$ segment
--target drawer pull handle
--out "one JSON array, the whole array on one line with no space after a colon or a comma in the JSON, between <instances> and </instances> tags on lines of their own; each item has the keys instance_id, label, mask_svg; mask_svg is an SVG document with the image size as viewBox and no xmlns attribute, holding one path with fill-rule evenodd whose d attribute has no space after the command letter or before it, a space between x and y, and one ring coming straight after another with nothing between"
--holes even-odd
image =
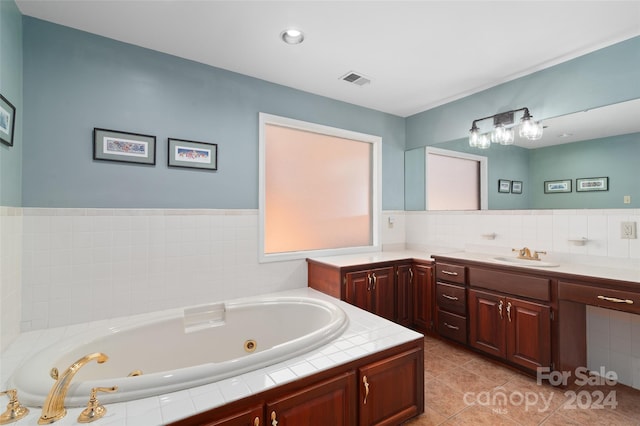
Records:
<instances>
[{"instance_id":1,"label":"drawer pull handle","mask_svg":"<svg viewBox=\"0 0 640 426\"><path fill-rule=\"evenodd\" d=\"M511 306L512 308L511 302L508 302L507 305L506 311L507 311L509 323L510 322L512 321L511 316Z\"/></svg>"},{"instance_id":2,"label":"drawer pull handle","mask_svg":"<svg viewBox=\"0 0 640 426\"><path fill-rule=\"evenodd\" d=\"M457 297L448 295L449 294L442 294L443 297L450 300L455 301L460 300Z\"/></svg>"},{"instance_id":3,"label":"drawer pull handle","mask_svg":"<svg viewBox=\"0 0 640 426\"><path fill-rule=\"evenodd\" d=\"M272 411L271 416L271 425L273 426L277 426L279 422L277 420L277 416L275 411Z\"/></svg>"},{"instance_id":4,"label":"drawer pull handle","mask_svg":"<svg viewBox=\"0 0 640 426\"><path fill-rule=\"evenodd\" d=\"M376 288L377 278L375 274L376 273L372 273L373 284L372 289L375 291Z\"/></svg>"},{"instance_id":5,"label":"drawer pull handle","mask_svg":"<svg viewBox=\"0 0 640 426\"><path fill-rule=\"evenodd\" d=\"M260 419L259 417L255 417L254 422L254 426L260 426Z\"/></svg>"},{"instance_id":6,"label":"drawer pull handle","mask_svg":"<svg viewBox=\"0 0 640 426\"><path fill-rule=\"evenodd\" d=\"M501 299L499 302L498 308L501 321L503 318L503 302Z\"/></svg>"},{"instance_id":7,"label":"drawer pull handle","mask_svg":"<svg viewBox=\"0 0 640 426\"><path fill-rule=\"evenodd\" d=\"M372 279L371 274L367 274L367 280L368 282L367 287L367 291L371 291Z\"/></svg>"},{"instance_id":8,"label":"drawer pull handle","mask_svg":"<svg viewBox=\"0 0 640 426\"><path fill-rule=\"evenodd\" d=\"M620 303L633 304L634 302L633 300L627 299L621 299L612 297L602 296L604 295L600 295L596 297L598 298L598 299L616 303Z\"/></svg>"},{"instance_id":9,"label":"drawer pull handle","mask_svg":"<svg viewBox=\"0 0 640 426\"><path fill-rule=\"evenodd\" d=\"M455 330L459 330L459 327L449 324L446 322L444 322L444 324L447 328Z\"/></svg>"},{"instance_id":10,"label":"drawer pull handle","mask_svg":"<svg viewBox=\"0 0 640 426\"><path fill-rule=\"evenodd\" d=\"M413 280L414 274L412 269L410 267L409 272L409 281L412 282L413 282Z\"/></svg>"},{"instance_id":11,"label":"drawer pull handle","mask_svg":"<svg viewBox=\"0 0 640 426\"><path fill-rule=\"evenodd\" d=\"M367 379L367 375L363 376L363 382L365 389L365 394L364 398L363 405L366 405L367 404L367 400L369 393L369 388L370 386Z\"/></svg>"},{"instance_id":12,"label":"drawer pull handle","mask_svg":"<svg viewBox=\"0 0 640 426\"><path fill-rule=\"evenodd\" d=\"M442 270L442 273L448 275L454 276L458 276L458 274L459 273L450 271L444 270Z\"/></svg>"}]
</instances>

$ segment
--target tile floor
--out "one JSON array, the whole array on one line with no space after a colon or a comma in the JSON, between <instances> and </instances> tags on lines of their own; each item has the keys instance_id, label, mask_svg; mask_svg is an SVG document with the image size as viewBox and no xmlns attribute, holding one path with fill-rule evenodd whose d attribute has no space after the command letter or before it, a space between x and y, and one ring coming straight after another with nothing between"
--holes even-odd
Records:
<instances>
[{"instance_id":1,"label":"tile floor","mask_svg":"<svg viewBox=\"0 0 640 426\"><path fill-rule=\"evenodd\" d=\"M458 346L430 337L425 337L425 413L405 423L405 426L448 425L543 425L547 426L572 425L635 425L640 426L640 391L623 385L603 385L586 384L580 387L574 386L565 389L552 387L546 384L537 385L535 378L527 376Z\"/></svg>"}]
</instances>

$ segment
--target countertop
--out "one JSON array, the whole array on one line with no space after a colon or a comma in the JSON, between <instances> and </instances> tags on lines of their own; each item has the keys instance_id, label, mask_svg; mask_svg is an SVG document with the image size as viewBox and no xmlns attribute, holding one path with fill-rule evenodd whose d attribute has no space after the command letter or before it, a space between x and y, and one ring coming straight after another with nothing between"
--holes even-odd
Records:
<instances>
[{"instance_id":1,"label":"countertop","mask_svg":"<svg viewBox=\"0 0 640 426\"><path fill-rule=\"evenodd\" d=\"M582 276L623 281L640 284L640 261L618 262L608 258L600 258L596 261L585 263L579 262L566 256L543 256L543 260L557 264L557 266L543 267L536 265L536 261L531 261L530 265L513 264L496 261L494 257L517 257L510 251L498 251L491 253L483 253L441 248L429 248L422 250L410 250L388 251L348 255L311 258L311 260L337 267L346 267L362 265L373 263L395 261L410 259L427 260L433 260L433 256L439 256L455 260L464 261L482 262L495 266L501 266L525 270L535 270L553 275L561 275Z\"/></svg>"},{"instance_id":2,"label":"countertop","mask_svg":"<svg viewBox=\"0 0 640 426\"><path fill-rule=\"evenodd\" d=\"M263 296L306 296L330 301L342 308L349 318L349 326L340 337L325 346L285 361L231 378L205 385L154 397L106 405L107 411L105 417L92 423L97 426L156 426L185 418L285 383L290 382L422 337L421 334L309 288L267 294ZM20 363L34 353L67 336L72 335L91 327L126 323L127 317L91 323L22 333L0 357L0 371L3 388L11 374ZM66 417L53 424L57 426L78 425L77 418L83 408L69 408ZM36 425L42 409L30 407L29 416L13 424L20 425ZM146 315L135 315L137 321ZM48 376L42 379L52 381ZM3 408L7 401L1 403Z\"/></svg>"}]
</instances>

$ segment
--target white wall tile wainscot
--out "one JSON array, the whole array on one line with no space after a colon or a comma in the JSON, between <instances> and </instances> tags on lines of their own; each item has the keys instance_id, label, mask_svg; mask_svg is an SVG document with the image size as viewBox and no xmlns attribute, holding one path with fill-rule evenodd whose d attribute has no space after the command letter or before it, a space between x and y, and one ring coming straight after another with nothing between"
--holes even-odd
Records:
<instances>
[{"instance_id":1,"label":"white wall tile wainscot","mask_svg":"<svg viewBox=\"0 0 640 426\"><path fill-rule=\"evenodd\" d=\"M6 348L20 333L21 297L21 275L23 220L21 208L8 207L0 206L0 350Z\"/></svg>"},{"instance_id":2,"label":"white wall tile wainscot","mask_svg":"<svg viewBox=\"0 0 640 426\"><path fill-rule=\"evenodd\" d=\"M215 300L223 300L307 286L305 260L258 264L258 210L75 209L46 209L24 208L22 298L22 316L21 329L25 331L60 326L203 303Z\"/></svg>"}]
</instances>

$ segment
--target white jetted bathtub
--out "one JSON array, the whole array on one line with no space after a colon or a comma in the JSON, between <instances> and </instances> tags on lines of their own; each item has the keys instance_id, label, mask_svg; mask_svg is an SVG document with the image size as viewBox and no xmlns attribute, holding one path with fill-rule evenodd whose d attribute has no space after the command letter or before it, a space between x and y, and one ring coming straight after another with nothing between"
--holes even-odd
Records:
<instances>
[{"instance_id":1,"label":"white jetted bathtub","mask_svg":"<svg viewBox=\"0 0 640 426\"><path fill-rule=\"evenodd\" d=\"M157 395L206 384L276 363L312 350L330 342L342 334L348 324L348 316L337 306L324 300L302 297L277 297L249 299L168 311L167 315L155 315L153 319L121 326L88 331L56 343L23 362L10 379L10 384L18 389L21 401L27 405L42 406L55 381L50 376L50 370L55 366L61 375L72 364L87 355L100 352L108 356L108 360L100 365L94 359L85 364L74 376L65 401L67 407L86 405L91 388L118 386L116 393L101 393L98 398L104 403L120 402Z\"/></svg>"}]
</instances>

